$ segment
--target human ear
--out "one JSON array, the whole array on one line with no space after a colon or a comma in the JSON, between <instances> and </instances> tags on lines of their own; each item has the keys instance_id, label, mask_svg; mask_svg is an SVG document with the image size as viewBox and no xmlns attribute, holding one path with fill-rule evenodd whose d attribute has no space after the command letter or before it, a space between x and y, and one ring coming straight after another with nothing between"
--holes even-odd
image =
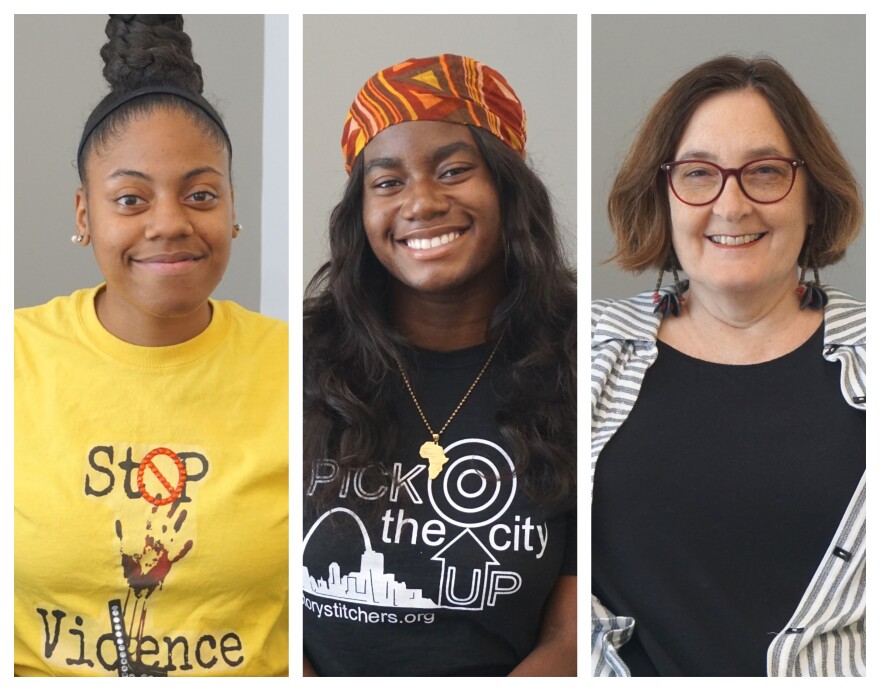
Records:
<instances>
[{"instance_id":1,"label":"human ear","mask_svg":"<svg viewBox=\"0 0 880 691\"><path fill-rule=\"evenodd\" d=\"M76 190L75 197L75 221L78 233L83 239L81 246L87 246L90 242L90 238L89 223L87 207L87 196L84 188L81 187Z\"/></svg>"}]
</instances>

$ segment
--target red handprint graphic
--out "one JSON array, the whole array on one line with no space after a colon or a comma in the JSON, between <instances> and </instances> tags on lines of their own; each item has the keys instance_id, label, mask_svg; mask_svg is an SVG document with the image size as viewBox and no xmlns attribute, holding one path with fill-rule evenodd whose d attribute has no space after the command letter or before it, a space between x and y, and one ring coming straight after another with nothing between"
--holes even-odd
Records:
<instances>
[{"instance_id":1,"label":"red handprint graphic","mask_svg":"<svg viewBox=\"0 0 880 691\"><path fill-rule=\"evenodd\" d=\"M180 534L187 517L186 509L179 510L179 504L175 502L167 507L153 505L146 522L142 541L138 539L136 529L134 540L124 539L122 521L117 520L115 526L120 545L121 563L124 575L129 585L122 613L123 620L128 622L128 637L135 642L134 659L138 658L138 643L144 634L148 599L157 588L161 589L173 565L184 557L193 547L193 540L184 540ZM137 619L137 631L133 630Z\"/></svg>"}]
</instances>

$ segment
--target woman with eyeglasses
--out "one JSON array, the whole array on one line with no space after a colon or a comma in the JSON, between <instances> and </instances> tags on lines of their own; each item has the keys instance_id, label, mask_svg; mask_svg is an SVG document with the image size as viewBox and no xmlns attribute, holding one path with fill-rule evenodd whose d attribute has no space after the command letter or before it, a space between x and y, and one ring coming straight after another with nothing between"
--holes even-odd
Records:
<instances>
[{"instance_id":1,"label":"woman with eyeglasses","mask_svg":"<svg viewBox=\"0 0 880 691\"><path fill-rule=\"evenodd\" d=\"M776 61L725 56L697 66L674 83L653 107L622 165L607 204L618 247L615 259L628 271L660 270L655 289L627 300L596 300L592 317L592 674L596 676L863 676L865 672L865 305L819 280L818 269L839 261L859 231L863 208L857 183L825 124L786 71ZM663 272L672 272L673 285L663 286Z\"/></svg>"}]
</instances>

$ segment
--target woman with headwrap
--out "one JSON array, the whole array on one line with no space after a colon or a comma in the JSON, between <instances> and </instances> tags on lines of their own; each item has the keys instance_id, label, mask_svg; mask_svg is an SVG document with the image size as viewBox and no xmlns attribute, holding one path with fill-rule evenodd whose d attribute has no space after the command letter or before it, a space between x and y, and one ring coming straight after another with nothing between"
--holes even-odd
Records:
<instances>
[{"instance_id":1,"label":"woman with headwrap","mask_svg":"<svg viewBox=\"0 0 880 691\"><path fill-rule=\"evenodd\" d=\"M406 61L377 73L361 88L345 123L342 145L350 180L330 222L331 259L313 278L305 305L304 520L303 617L306 673L329 675L573 675L576 669L575 394L576 303L574 277L563 261L547 189L525 163L525 113L512 88L498 72L470 58L448 55Z\"/></svg>"}]
</instances>

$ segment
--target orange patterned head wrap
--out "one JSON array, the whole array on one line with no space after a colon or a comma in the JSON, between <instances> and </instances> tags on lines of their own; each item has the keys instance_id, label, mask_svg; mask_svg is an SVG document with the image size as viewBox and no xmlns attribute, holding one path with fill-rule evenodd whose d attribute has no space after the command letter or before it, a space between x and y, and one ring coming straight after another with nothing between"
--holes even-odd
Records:
<instances>
[{"instance_id":1,"label":"orange patterned head wrap","mask_svg":"<svg viewBox=\"0 0 880 691\"><path fill-rule=\"evenodd\" d=\"M354 160L372 138L388 127L402 122L420 120L441 121L478 126L491 132L521 156L525 156L526 118L522 105L513 90L501 74L471 58L447 54L434 57L411 59L378 72L365 83L353 103L345 122L342 139L346 171L350 173Z\"/></svg>"}]
</instances>

